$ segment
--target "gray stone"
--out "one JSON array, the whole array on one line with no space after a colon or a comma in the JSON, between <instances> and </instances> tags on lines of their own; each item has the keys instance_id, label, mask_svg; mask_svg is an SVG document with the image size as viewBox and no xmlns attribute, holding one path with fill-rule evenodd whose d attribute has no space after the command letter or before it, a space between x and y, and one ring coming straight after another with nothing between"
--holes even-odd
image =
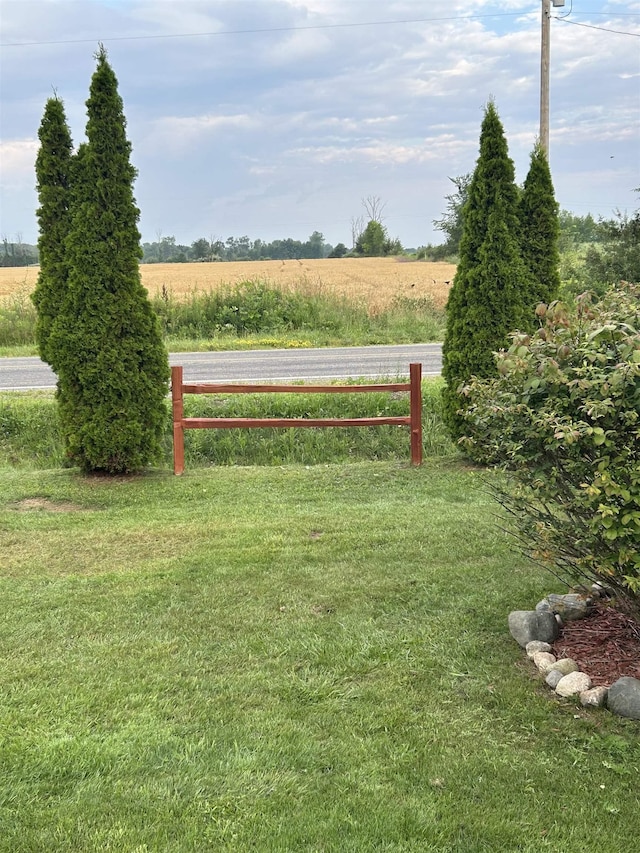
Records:
<instances>
[{"instance_id":1,"label":"gray stone","mask_svg":"<svg viewBox=\"0 0 640 853\"><path fill-rule=\"evenodd\" d=\"M555 690L557 694L563 697L570 697L584 692L591 687L591 679L587 674L578 671L570 673L562 677L556 686Z\"/></svg>"},{"instance_id":2,"label":"gray stone","mask_svg":"<svg viewBox=\"0 0 640 853\"><path fill-rule=\"evenodd\" d=\"M605 686L598 686L582 692L580 695L581 704L586 707L604 707L607 698L608 690Z\"/></svg>"},{"instance_id":3,"label":"gray stone","mask_svg":"<svg viewBox=\"0 0 640 853\"><path fill-rule=\"evenodd\" d=\"M595 582L591 587L591 592L595 597L600 598L607 598L613 596L614 592L612 588L606 585L601 582Z\"/></svg>"},{"instance_id":4,"label":"gray stone","mask_svg":"<svg viewBox=\"0 0 640 853\"><path fill-rule=\"evenodd\" d=\"M552 647L549 643L541 641L534 640L526 644L525 649L527 656L532 660L534 655L537 652L552 652Z\"/></svg>"},{"instance_id":5,"label":"gray stone","mask_svg":"<svg viewBox=\"0 0 640 853\"><path fill-rule=\"evenodd\" d=\"M540 600L536 605L535 610L538 612L550 612L551 610L550 604L547 598Z\"/></svg>"},{"instance_id":6,"label":"gray stone","mask_svg":"<svg viewBox=\"0 0 640 853\"><path fill-rule=\"evenodd\" d=\"M510 633L523 649L530 641L537 640L545 642L551 642L557 638L560 630L552 612L524 611L514 611L509 614L508 621Z\"/></svg>"},{"instance_id":7,"label":"gray stone","mask_svg":"<svg viewBox=\"0 0 640 853\"><path fill-rule=\"evenodd\" d=\"M584 618L588 612L593 603L592 597L583 593L569 593L563 595L553 594L549 594L546 599L552 612L558 615L565 621L569 621Z\"/></svg>"},{"instance_id":8,"label":"gray stone","mask_svg":"<svg viewBox=\"0 0 640 853\"><path fill-rule=\"evenodd\" d=\"M633 719L640 719L640 680L625 676L618 679L608 690L607 705L611 712L621 716Z\"/></svg>"},{"instance_id":9,"label":"gray stone","mask_svg":"<svg viewBox=\"0 0 640 853\"><path fill-rule=\"evenodd\" d=\"M533 657L533 661L538 670L542 675L546 676L552 667L556 662L556 657L552 654L545 652L536 652Z\"/></svg>"},{"instance_id":10,"label":"gray stone","mask_svg":"<svg viewBox=\"0 0 640 853\"><path fill-rule=\"evenodd\" d=\"M560 672L563 676L579 670L577 663L572 658L563 658L558 660L550 667L549 671L554 670Z\"/></svg>"},{"instance_id":11,"label":"gray stone","mask_svg":"<svg viewBox=\"0 0 640 853\"><path fill-rule=\"evenodd\" d=\"M565 676L559 671L552 668L548 673L545 680L546 684L553 689L555 689L560 680Z\"/></svg>"}]
</instances>

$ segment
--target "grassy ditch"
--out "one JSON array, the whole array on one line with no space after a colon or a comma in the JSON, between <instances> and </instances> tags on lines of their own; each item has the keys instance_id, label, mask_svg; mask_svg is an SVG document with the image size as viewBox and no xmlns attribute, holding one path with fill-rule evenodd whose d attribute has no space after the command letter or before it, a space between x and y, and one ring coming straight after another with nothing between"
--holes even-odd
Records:
<instances>
[{"instance_id":1,"label":"grassy ditch","mask_svg":"<svg viewBox=\"0 0 640 853\"><path fill-rule=\"evenodd\" d=\"M208 291L193 291L178 298L166 289L152 297L152 304L159 319L166 346L171 351L225 350L259 348L411 343L443 340L445 325L444 309L437 306L431 295L413 296L399 293L381 308L373 310L362 300L302 286L288 290L258 280L250 280ZM0 301L0 356L36 355L35 336L36 311L24 287Z\"/></svg>"},{"instance_id":2,"label":"grassy ditch","mask_svg":"<svg viewBox=\"0 0 640 853\"><path fill-rule=\"evenodd\" d=\"M506 632L506 615L513 607L531 607L548 589L548 579L515 556L495 524L491 499L482 491L479 474L454 462L433 461L417 470L393 461L340 465L194 469L178 479L161 470L130 479L82 478L73 472L5 469L0 480L0 592L4 606L0 630L0 850L9 853L101 851L389 851L571 853L600 849L631 853L638 837L637 793L640 771L637 725L600 711L583 711L572 701L551 698Z\"/></svg>"},{"instance_id":3,"label":"grassy ditch","mask_svg":"<svg viewBox=\"0 0 640 853\"><path fill-rule=\"evenodd\" d=\"M407 427L377 426L361 428L188 430L185 434L185 459L187 467L207 465L244 465L319 464L358 460L407 460L409 456L409 433ZM200 396L185 396L185 416L246 417L293 417L326 418L401 416L409 413L408 394L379 393L363 394L264 394ZM39 392L0 392L0 464L40 468L60 467L64 462L64 451L53 393ZM426 456L448 456L457 453L445 431L440 414L440 394L441 382L440 378L424 380L423 385L423 447ZM168 468L172 463L172 428L168 410L163 465Z\"/></svg>"}]
</instances>

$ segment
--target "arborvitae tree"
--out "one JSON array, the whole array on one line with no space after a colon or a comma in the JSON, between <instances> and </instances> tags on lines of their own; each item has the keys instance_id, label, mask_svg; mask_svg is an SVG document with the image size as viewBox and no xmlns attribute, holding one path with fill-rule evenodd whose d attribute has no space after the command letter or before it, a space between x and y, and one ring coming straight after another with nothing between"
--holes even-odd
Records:
<instances>
[{"instance_id":1,"label":"arborvitae tree","mask_svg":"<svg viewBox=\"0 0 640 853\"><path fill-rule=\"evenodd\" d=\"M519 211L522 255L532 274L532 282L531 305L534 309L539 302L549 303L557 298L560 285L559 268L559 207L556 200L548 161L544 151L539 143L534 146L531 156L530 166L520 198Z\"/></svg>"},{"instance_id":2,"label":"arborvitae tree","mask_svg":"<svg viewBox=\"0 0 640 853\"><path fill-rule=\"evenodd\" d=\"M37 212L40 232L38 242L40 271L32 299L37 310L36 337L41 358L57 370L55 353L49 346L49 339L53 323L59 311L67 289L68 265L66 254L66 241L70 227L70 176L72 165L72 141L65 115L63 103L55 96L47 101L39 131L40 147L36 160L37 187L40 205Z\"/></svg>"},{"instance_id":3,"label":"arborvitae tree","mask_svg":"<svg viewBox=\"0 0 640 853\"><path fill-rule=\"evenodd\" d=\"M503 128L493 102L486 107L480 138L480 153L469 188L463 216L464 225L460 248L460 260L447 303L447 329L443 346L443 375L447 383L443 391L444 417L451 436L456 440L464 434L464 420L457 412L464 407L464 398L458 391L471 376L487 377L496 373L492 352L509 345L509 333L528 324L529 318L524 306L530 299L530 275L522 259L519 242L518 197L513 163L509 156Z\"/></svg>"},{"instance_id":4,"label":"arborvitae tree","mask_svg":"<svg viewBox=\"0 0 640 853\"><path fill-rule=\"evenodd\" d=\"M140 256L139 211L135 205L132 186L137 172L130 162L131 145L126 137L123 107L117 88L117 79L101 46L87 104L87 143L81 146L73 174L71 206L72 222L66 245L69 268L67 296L54 323L50 339L58 367L58 394L60 417L70 461L88 471L120 474L138 470L159 457L167 417L166 402L169 372L167 354L160 336L158 323L140 279L138 263Z\"/></svg>"}]
</instances>

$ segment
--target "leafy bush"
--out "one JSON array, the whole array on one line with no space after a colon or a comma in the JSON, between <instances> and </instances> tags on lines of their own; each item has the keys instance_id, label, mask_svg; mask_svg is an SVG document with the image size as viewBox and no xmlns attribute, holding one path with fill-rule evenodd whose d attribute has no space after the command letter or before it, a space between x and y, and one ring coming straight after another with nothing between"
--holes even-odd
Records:
<instances>
[{"instance_id":1,"label":"leafy bush","mask_svg":"<svg viewBox=\"0 0 640 853\"><path fill-rule=\"evenodd\" d=\"M611 291L599 303L584 293L573 312L559 302L537 308L542 325L532 336L514 335L511 347L497 355L498 379L474 379L465 387L467 435L461 440L468 453L478 461L503 466L509 473L505 485L494 487L496 497L511 516L515 533L526 553L571 582L600 581L614 588L638 609L640 605L640 367L640 286L630 284Z\"/></svg>"}]
</instances>

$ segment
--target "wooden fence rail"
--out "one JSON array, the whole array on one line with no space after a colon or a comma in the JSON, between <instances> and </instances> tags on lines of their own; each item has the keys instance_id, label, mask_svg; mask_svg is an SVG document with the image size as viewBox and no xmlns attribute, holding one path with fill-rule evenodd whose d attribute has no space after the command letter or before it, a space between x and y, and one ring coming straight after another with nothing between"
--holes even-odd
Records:
<instances>
[{"instance_id":1,"label":"wooden fence rail","mask_svg":"<svg viewBox=\"0 0 640 853\"><path fill-rule=\"evenodd\" d=\"M406 383L355 385L294 385L183 383L183 366L172 366L171 379L173 422L173 449L174 473L178 475L184 472L184 429L282 427L338 427L392 425L408 425L410 429L411 462L415 465L422 464L422 416L421 377L422 367L420 363L411 363L410 368L410 381ZM184 418L183 394L283 393L357 393L378 391L389 392L408 391L410 396L410 412L409 416L339 419L285 418Z\"/></svg>"}]
</instances>

